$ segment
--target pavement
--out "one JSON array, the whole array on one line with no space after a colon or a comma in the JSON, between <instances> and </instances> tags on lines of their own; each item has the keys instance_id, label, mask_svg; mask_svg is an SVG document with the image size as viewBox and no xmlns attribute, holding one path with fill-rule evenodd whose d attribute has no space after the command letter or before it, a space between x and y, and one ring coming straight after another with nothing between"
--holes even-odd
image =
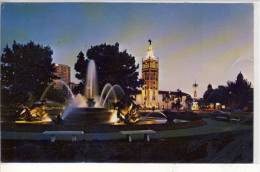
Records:
<instances>
[{"instance_id":1,"label":"pavement","mask_svg":"<svg viewBox=\"0 0 260 172\"><path fill-rule=\"evenodd\" d=\"M240 122L234 122L218 121L208 118L202 119L208 124L196 127L186 128L174 130L163 130L157 131L149 137L152 139L158 139L171 138L191 136L201 135L214 134L229 132L236 132L248 130L252 130L253 128L252 126L239 123ZM126 136L121 134L120 132L102 132L98 133L85 133L77 136L72 139L72 135L57 135L55 140L79 141L83 140L87 141L100 140L117 140L126 139ZM52 135L47 135L42 132L25 132L5 131L1 131L1 139L4 140L51 140ZM143 139L143 135L134 135L132 140L139 139Z\"/></svg>"}]
</instances>

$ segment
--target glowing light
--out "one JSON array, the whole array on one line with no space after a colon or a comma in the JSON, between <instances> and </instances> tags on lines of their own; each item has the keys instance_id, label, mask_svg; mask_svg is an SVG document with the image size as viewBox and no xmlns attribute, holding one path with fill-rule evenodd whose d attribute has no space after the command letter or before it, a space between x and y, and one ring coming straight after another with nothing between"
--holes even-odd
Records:
<instances>
[{"instance_id":1,"label":"glowing light","mask_svg":"<svg viewBox=\"0 0 260 172\"><path fill-rule=\"evenodd\" d=\"M199 108L198 102L193 102L192 105L191 109L192 111L196 111L200 109Z\"/></svg>"},{"instance_id":2,"label":"glowing light","mask_svg":"<svg viewBox=\"0 0 260 172\"><path fill-rule=\"evenodd\" d=\"M51 122L52 120L48 117L45 118L45 119L37 121L32 121L20 120L14 122L17 124L46 124Z\"/></svg>"},{"instance_id":3,"label":"glowing light","mask_svg":"<svg viewBox=\"0 0 260 172\"><path fill-rule=\"evenodd\" d=\"M117 116L117 112L115 109L112 113L112 114L109 121L111 123L116 123L118 120Z\"/></svg>"},{"instance_id":4,"label":"glowing light","mask_svg":"<svg viewBox=\"0 0 260 172\"><path fill-rule=\"evenodd\" d=\"M15 121L15 123L20 124L42 124L51 122L53 120L47 115L49 114L45 111L46 107L44 106L40 107L37 107L33 109L30 110L30 113L31 117L38 118L40 119L26 120L19 120Z\"/></svg>"},{"instance_id":5,"label":"glowing light","mask_svg":"<svg viewBox=\"0 0 260 172\"><path fill-rule=\"evenodd\" d=\"M221 103L216 103L216 109L221 109Z\"/></svg>"}]
</instances>

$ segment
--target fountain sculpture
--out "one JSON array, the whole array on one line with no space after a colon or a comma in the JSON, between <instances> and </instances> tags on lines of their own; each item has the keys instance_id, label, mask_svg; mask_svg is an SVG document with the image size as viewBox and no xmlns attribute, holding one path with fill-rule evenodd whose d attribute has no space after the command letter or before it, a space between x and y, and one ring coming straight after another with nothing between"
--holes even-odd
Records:
<instances>
[{"instance_id":1,"label":"fountain sculpture","mask_svg":"<svg viewBox=\"0 0 260 172\"><path fill-rule=\"evenodd\" d=\"M86 80L84 95L79 94L75 96L74 95L68 85L64 81L60 80L54 80L44 91L41 96L39 101L34 103L41 105L43 102L47 103L50 101L46 101L46 96L51 87L55 84L58 84L65 87L65 88L69 94L68 104L65 108L64 112L56 117L55 121L62 121L66 125L78 125L83 124L92 125L106 123L112 123L117 121L119 115L117 115L119 110L116 106L125 96L124 90L118 84L112 85L109 83L105 84L99 97L98 92L98 88L96 66L94 61L90 60L87 67ZM126 105L126 109L130 109L128 107Z\"/></svg>"},{"instance_id":2,"label":"fountain sculpture","mask_svg":"<svg viewBox=\"0 0 260 172\"><path fill-rule=\"evenodd\" d=\"M125 93L122 88L118 85L112 85L107 83L102 90L102 91L99 97L98 93L98 89L96 67L94 60L90 60L87 67L86 80L84 95L78 94L71 102L67 107L64 112L61 118L67 124L84 124L93 125L99 123L110 123L112 118L111 116L115 114L115 110L113 104L123 98Z\"/></svg>"}]
</instances>

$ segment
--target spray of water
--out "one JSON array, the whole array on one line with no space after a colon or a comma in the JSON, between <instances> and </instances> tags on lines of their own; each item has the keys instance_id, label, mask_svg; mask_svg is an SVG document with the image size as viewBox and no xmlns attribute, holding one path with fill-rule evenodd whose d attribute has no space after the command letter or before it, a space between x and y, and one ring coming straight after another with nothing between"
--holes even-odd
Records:
<instances>
[{"instance_id":1,"label":"spray of water","mask_svg":"<svg viewBox=\"0 0 260 172\"><path fill-rule=\"evenodd\" d=\"M107 96L107 94L112 87L113 86L109 83L105 84L105 85L102 90L99 101L100 105L104 103L103 102L105 97L106 94Z\"/></svg>"},{"instance_id":2,"label":"spray of water","mask_svg":"<svg viewBox=\"0 0 260 172\"><path fill-rule=\"evenodd\" d=\"M96 66L94 60L90 60L87 67L86 83L85 86L85 95L86 99L93 98L97 98L98 92L97 94L98 86L97 81Z\"/></svg>"},{"instance_id":3,"label":"spray of water","mask_svg":"<svg viewBox=\"0 0 260 172\"><path fill-rule=\"evenodd\" d=\"M64 86L65 86L66 89L69 93L70 99L73 100L75 98L73 93L69 86L63 81L61 80L55 80L45 89L40 98L40 101L44 100L44 99L46 96L51 87L56 84L60 84Z\"/></svg>"},{"instance_id":4,"label":"spray of water","mask_svg":"<svg viewBox=\"0 0 260 172\"><path fill-rule=\"evenodd\" d=\"M72 113L75 108L87 108L87 103L85 102L89 99L94 99L96 104L94 108L98 108L100 107L102 108L106 106L109 100L117 101L118 97L118 96L122 96L125 95L124 90L118 85L117 84L112 86L111 84L107 83L103 88L100 96L98 96L98 91L97 93L98 88L97 79L98 79L97 75L95 62L92 60L90 60L87 67L86 79L84 96L80 95L77 95L65 110L62 116L62 119L65 119L68 115Z\"/></svg>"},{"instance_id":5,"label":"spray of water","mask_svg":"<svg viewBox=\"0 0 260 172\"><path fill-rule=\"evenodd\" d=\"M108 99L112 94L114 101L118 101L118 97L117 95L125 95L125 93L121 86L120 86L116 84L112 86L108 92L104 100L101 105L104 107L107 102ZM118 93L116 94L116 91L120 93Z\"/></svg>"}]
</instances>

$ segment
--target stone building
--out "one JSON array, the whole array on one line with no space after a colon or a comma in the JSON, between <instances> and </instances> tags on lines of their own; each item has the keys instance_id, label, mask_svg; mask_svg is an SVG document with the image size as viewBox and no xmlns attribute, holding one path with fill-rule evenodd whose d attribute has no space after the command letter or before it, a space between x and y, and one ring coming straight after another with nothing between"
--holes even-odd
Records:
<instances>
[{"instance_id":1,"label":"stone building","mask_svg":"<svg viewBox=\"0 0 260 172\"><path fill-rule=\"evenodd\" d=\"M67 84L69 85L71 81L70 76L70 66L62 64L55 64L55 68L56 70L55 74L62 80Z\"/></svg>"}]
</instances>

